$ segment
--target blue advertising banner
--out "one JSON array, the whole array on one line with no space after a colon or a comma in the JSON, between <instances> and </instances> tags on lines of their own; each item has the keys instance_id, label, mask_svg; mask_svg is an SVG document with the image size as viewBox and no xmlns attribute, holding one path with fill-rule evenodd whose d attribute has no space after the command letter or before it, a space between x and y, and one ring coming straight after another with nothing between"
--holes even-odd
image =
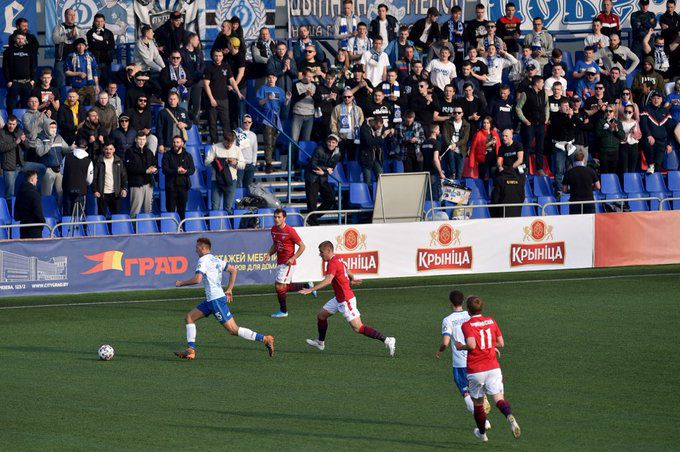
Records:
<instances>
[{"instance_id":1,"label":"blue advertising banner","mask_svg":"<svg viewBox=\"0 0 680 452\"><path fill-rule=\"evenodd\" d=\"M297 37L298 27L307 24L310 28L310 35L314 38L333 38L333 25L337 16L342 14L343 6L341 0L288 0L288 16L289 36L293 38ZM427 8L434 7L441 11L440 22L448 20L450 8L457 4L465 11L465 2L454 0L429 0L425 1L409 0L390 0L382 1L354 0L355 12L367 24L377 16L377 6L383 3L388 6L388 13L396 18L400 24L409 25L426 16Z\"/></svg>"},{"instance_id":2,"label":"blue advertising banner","mask_svg":"<svg viewBox=\"0 0 680 452\"><path fill-rule=\"evenodd\" d=\"M200 235L211 239L213 253L238 268L237 285L271 283L275 275L276 262L269 260L267 252L271 244L271 237L268 230L253 230L212 233L194 233L130 236L80 238L34 241L0 242L0 297L29 295L81 293L172 288L177 279L189 279L194 273L198 258L195 252L195 241Z\"/></svg>"},{"instance_id":3,"label":"blue advertising banner","mask_svg":"<svg viewBox=\"0 0 680 452\"><path fill-rule=\"evenodd\" d=\"M35 0L0 0L0 4L4 13L0 18L2 26L2 34L1 38L2 45L8 44L9 37L15 29L15 20L20 17L27 19L29 23L29 27L34 30L36 26L36 11Z\"/></svg>"}]
</instances>

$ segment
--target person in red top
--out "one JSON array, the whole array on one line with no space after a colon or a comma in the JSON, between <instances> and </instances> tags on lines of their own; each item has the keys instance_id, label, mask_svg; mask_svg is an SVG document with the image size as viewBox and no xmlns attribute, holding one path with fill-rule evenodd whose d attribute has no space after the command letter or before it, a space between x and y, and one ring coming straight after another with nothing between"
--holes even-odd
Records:
<instances>
[{"instance_id":1,"label":"person in red top","mask_svg":"<svg viewBox=\"0 0 680 452\"><path fill-rule=\"evenodd\" d=\"M603 11L598 14L596 18L601 20L602 26L601 33L609 37L613 34L620 34L620 19L618 15L613 12L613 4L612 0L603 0Z\"/></svg>"},{"instance_id":2,"label":"person in red top","mask_svg":"<svg viewBox=\"0 0 680 452\"><path fill-rule=\"evenodd\" d=\"M355 332L359 333L371 338L384 342L389 351L390 356L394 356L397 340L393 337L387 337L377 330L362 323L359 310L357 309L355 296L350 286L361 284L361 280L356 278L347 268L343 261L334 254L333 244L329 241L324 241L319 246L319 254L323 261L327 263L324 280L311 287L300 291L303 296L332 284L335 296L325 304L317 315L318 339L307 339L307 344L322 351L325 347L325 338L328 326L328 318L337 312L342 314Z\"/></svg>"},{"instance_id":3,"label":"person in red top","mask_svg":"<svg viewBox=\"0 0 680 452\"><path fill-rule=\"evenodd\" d=\"M277 273L275 281L275 287L280 308L280 310L272 315L272 317L281 318L288 316L287 305L287 292L292 291L298 291L305 287L311 286L311 283L292 283L292 279L296 262L305 249L304 244L294 228L286 224L286 211L282 209L276 209L274 212L274 225L271 229L271 234L273 242L268 252L270 259L276 254L277 264ZM316 298L316 291L314 295Z\"/></svg>"},{"instance_id":4,"label":"person in red top","mask_svg":"<svg viewBox=\"0 0 680 452\"><path fill-rule=\"evenodd\" d=\"M474 405L474 417L477 427L474 431L475 436L484 442L488 441L486 433L486 414L483 406L485 393L493 398L498 408L506 418L515 438L520 438L520 428L512 413L511 406L504 398L503 378L497 356L501 356L498 348L504 347L504 340L499 327L493 318L482 315L484 303L480 297L471 294L466 300L467 308L471 318L460 327L467 343L455 342L456 350L467 350L467 367L468 389Z\"/></svg>"}]
</instances>

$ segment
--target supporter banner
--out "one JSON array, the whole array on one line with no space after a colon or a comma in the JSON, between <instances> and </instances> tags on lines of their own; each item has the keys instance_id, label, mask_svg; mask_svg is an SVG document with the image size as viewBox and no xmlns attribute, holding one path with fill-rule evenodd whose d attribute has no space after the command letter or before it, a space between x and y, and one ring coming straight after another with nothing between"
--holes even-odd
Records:
<instances>
[{"instance_id":1,"label":"supporter banner","mask_svg":"<svg viewBox=\"0 0 680 452\"><path fill-rule=\"evenodd\" d=\"M177 279L188 279L193 276L198 258L195 252L195 241L199 234L179 234L60 239L56 240L0 242L0 296L10 296L79 293L172 288ZM268 260L267 252L271 243L269 231L238 231L200 234L209 237L213 244L213 252L239 269L237 284L271 283L274 279L276 263Z\"/></svg>"},{"instance_id":2,"label":"supporter banner","mask_svg":"<svg viewBox=\"0 0 680 452\"><path fill-rule=\"evenodd\" d=\"M106 26L116 37L118 44L135 43L135 28L133 4L133 0L45 0L45 6L46 35L45 40L47 45L53 45L52 32L56 25L63 22L65 9L71 8L76 11L76 25L85 30L89 30L92 26L95 14L100 13L106 17Z\"/></svg>"},{"instance_id":3,"label":"supporter banner","mask_svg":"<svg viewBox=\"0 0 680 452\"><path fill-rule=\"evenodd\" d=\"M10 35L12 34L15 29L15 20L20 17L22 17L28 20L31 30L36 30L36 9L34 0L0 0L0 7L3 9L4 13L0 18L0 23L2 26L2 35L0 38L3 45L8 44Z\"/></svg>"},{"instance_id":4,"label":"supporter banner","mask_svg":"<svg viewBox=\"0 0 680 452\"><path fill-rule=\"evenodd\" d=\"M276 0L205 0L205 17L204 38L209 42L213 42L220 30L221 24L224 20L228 20L235 16L240 18L245 40L254 40L258 38L260 29L266 26L270 27L271 34L274 36L275 22Z\"/></svg>"},{"instance_id":5,"label":"supporter banner","mask_svg":"<svg viewBox=\"0 0 680 452\"><path fill-rule=\"evenodd\" d=\"M333 38L333 25L336 17L342 14L343 8L342 1L314 0L288 0L288 16L289 36L295 38L300 25L310 25L310 35L314 38ZM399 23L410 24L426 16L427 8L436 7L441 13L441 23L447 17L451 7L458 4L465 10L465 2L460 2L456 0L430 0L426 1L404 0L390 0L373 2L368 0L354 0L355 12L368 25L377 15L377 6L382 3L388 5L388 14L396 17Z\"/></svg>"},{"instance_id":6,"label":"supporter banner","mask_svg":"<svg viewBox=\"0 0 680 452\"><path fill-rule=\"evenodd\" d=\"M680 228L680 211L666 211L664 212L645 212L597 215L595 221L595 267L631 266L636 265L655 265L680 263L680 242L675 239Z\"/></svg>"},{"instance_id":7,"label":"supporter banner","mask_svg":"<svg viewBox=\"0 0 680 452\"><path fill-rule=\"evenodd\" d=\"M171 12L175 11L179 11L183 14L185 27L187 30L195 32L202 36L201 32L202 26L199 26L205 7L205 0L132 0L137 30L139 30L144 23L150 25L155 29L164 24L169 18Z\"/></svg>"},{"instance_id":8,"label":"supporter banner","mask_svg":"<svg viewBox=\"0 0 680 452\"><path fill-rule=\"evenodd\" d=\"M533 17L543 17L544 27L551 31L565 31L576 32L590 30L592 19L600 13L602 1L598 0L549 1L537 0L486 0L481 2L487 6L488 16L497 19L505 14L505 5L511 1L517 6L517 15L522 21L522 31L531 31ZM633 12L639 9L639 0L613 0L613 11L620 17L622 28L626 29L630 28L630 17ZM649 10L659 15L665 11L665 0L651 0Z\"/></svg>"},{"instance_id":9,"label":"supporter banner","mask_svg":"<svg viewBox=\"0 0 680 452\"><path fill-rule=\"evenodd\" d=\"M362 278L396 277L559 269L592 267L592 260L594 220L592 215L566 217L523 218L389 224L376 224L306 228L298 230L308 249L299 260L295 275L295 281L319 280L322 276L322 262L316 250L321 242L328 240L332 242L338 255L344 260L350 270Z\"/></svg>"}]
</instances>

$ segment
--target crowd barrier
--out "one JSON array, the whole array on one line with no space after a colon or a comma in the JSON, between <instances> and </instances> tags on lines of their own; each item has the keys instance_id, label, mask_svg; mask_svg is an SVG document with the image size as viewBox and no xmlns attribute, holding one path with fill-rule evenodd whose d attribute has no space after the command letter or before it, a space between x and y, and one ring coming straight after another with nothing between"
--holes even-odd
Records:
<instances>
[{"instance_id":1,"label":"crowd barrier","mask_svg":"<svg viewBox=\"0 0 680 452\"><path fill-rule=\"evenodd\" d=\"M318 244L327 239L332 242L338 254L359 278L376 278L487 273L680 263L680 243L674 240L675 232L680 229L680 211L655 212L449 221L304 227L296 228L307 248L295 268L294 281L321 280L324 267L317 251ZM188 279L193 275L197 260L194 250L196 237L204 235L213 241L213 252L239 268L238 284L272 284L275 274L276 262L268 259L267 252L271 244L270 231L258 230L74 238L57 240L0 242L0 296L41 295L171 288L177 279Z\"/></svg>"}]
</instances>

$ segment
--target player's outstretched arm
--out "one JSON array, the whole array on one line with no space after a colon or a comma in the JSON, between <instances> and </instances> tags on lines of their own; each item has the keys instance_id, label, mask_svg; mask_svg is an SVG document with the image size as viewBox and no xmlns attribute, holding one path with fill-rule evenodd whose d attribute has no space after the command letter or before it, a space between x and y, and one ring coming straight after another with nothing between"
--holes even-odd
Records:
<instances>
[{"instance_id":1,"label":"player's outstretched arm","mask_svg":"<svg viewBox=\"0 0 680 452\"><path fill-rule=\"evenodd\" d=\"M225 270L227 272L230 274L228 285L226 291L225 289L225 294L228 302L232 301L233 297L232 293L238 271L237 268L229 264Z\"/></svg>"},{"instance_id":2,"label":"player's outstretched arm","mask_svg":"<svg viewBox=\"0 0 680 452\"><path fill-rule=\"evenodd\" d=\"M203 274L199 272L194 273L194 277L188 280L183 281L179 281L179 280L175 282L176 287L180 287L199 284L201 283L203 278Z\"/></svg>"},{"instance_id":3,"label":"player's outstretched arm","mask_svg":"<svg viewBox=\"0 0 680 452\"><path fill-rule=\"evenodd\" d=\"M332 274L327 274L324 279L312 287L310 288L306 288L299 291L297 292L304 295L306 295L312 293L313 291L317 291L331 284L334 277Z\"/></svg>"}]
</instances>

